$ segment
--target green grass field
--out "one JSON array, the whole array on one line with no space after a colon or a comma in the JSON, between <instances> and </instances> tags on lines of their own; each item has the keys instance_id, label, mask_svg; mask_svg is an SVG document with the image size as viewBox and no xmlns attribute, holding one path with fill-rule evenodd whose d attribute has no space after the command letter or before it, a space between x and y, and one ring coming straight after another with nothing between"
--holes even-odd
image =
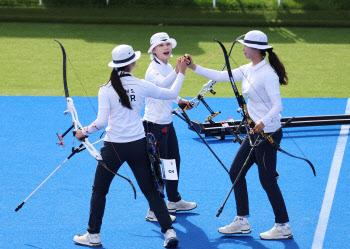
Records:
<instances>
[{"instance_id":1,"label":"green grass field","mask_svg":"<svg viewBox=\"0 0 350 249\"><path fill-rule=\"evenodd\" d=\"M177 40L179 46L173 51L174 57L170 61L173 65L177 57L189 52L198 65L220 50L219 46L213 39L218 39L226 45L242 34L254 28L252 27L177 26L139 25L62 24L46 23L0 23L0 46L1 62L0 75L1 79L0 86L1 95L24 95L63 96L62 71L62 54L59 46L53 39L58 39L64 46L69 57L77 73L89 96L97 96L98 86L108 81L111 69L107 65L111 58L111 51L118 44L129 44L142 52L142 57L138 62L134 75L142 79L150 61L147 52L151 35L156 32L164 31ZM269 41L274 47L276 52L285 64L290 80L290 85L281 87L282 97L331 97L348 98L350 94L349 80L350 48L350 33L348 28L322 28L276 27L274 28L258 28L268 35ZM207 80L193 73L188 73L181 93L182 97L191 97L195 96ZM68 82L72 96L86 96L71 66L68 63ZM214 69L221 69L225 63L221 52L202 65ZM218 83L215 87L218 97L227 97L234 96L229 83ZM240 65L249 62L244 57L241 44L236 44L231 57ZM236 68L235 62L231 61L231 67Z\"/></svg>"}]
</instances>

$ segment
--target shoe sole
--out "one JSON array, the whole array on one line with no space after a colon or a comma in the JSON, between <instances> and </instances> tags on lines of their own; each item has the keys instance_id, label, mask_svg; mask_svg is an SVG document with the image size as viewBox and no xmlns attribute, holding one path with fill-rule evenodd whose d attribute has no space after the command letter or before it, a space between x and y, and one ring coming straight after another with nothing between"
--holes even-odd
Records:
<instances>
[{"instance_id":1,"label":"shoe sole","mask_svg":"<svg viewBox=\"0 0 350 249\"><path fill-rule=\"evenodd\" d=\"M96 244L85 244L77 242L74 241L76 245L82 246L95 247L102 247L102 243Z\"/></svg>"},{"instance_id":2,"label":"shoe sole","mask_svg":"<svg viewBox=\"0 0 350 249\"><path fill-rule=\"evenodd\" d=\"M158 220L156 219L146 217L146 221L153 222L158 222ZM171 218L172 222L173 224L176 220L176 217L173 221Z\"/></svg>"},{"instance_id":3,"label":"shoe sole","mask_svg":"<svg viewBox=\"0 0 350 249\"><path fill-rule=\"evenodd\" d=\"M219 233L227 235L242 234L250 234L251 232L250 228L249 230L242 230L241 232L231 233L227 233L221 232L218 230Z\"/></svg>"},{"instance_id":4,"label":"shoe sole","mask_svg":"<svg viewBox=\"0 0 350 249\"><path fill-rule=\"evenodd\" d=\"M153 222L158 222L158 220L146 217L146 221Z\"/></svg>"},{"instance_id":5,"label":"shoe sole","mask_svg":"<svg viewBox=\"0 0 350 249\"><path fill-rule=\"evenodd\" d=\"M168 245L164 245L165 248L172 248L177 247L178 243L179 243L178 239L170 239L167 244Z\"/></svg>"},{"instance_id":6,"label":"shoe sole","mask_svg":"<svg viewBox=\"0 0 350 249\"><path fill-rule=\"evenodd\" d=\"M287 239L291 239L293 238L293 234L291 232L291 234L283 236L284 237L280 237L266 238L262 238L261 236L259 237L263 240L278 240Z\"/></svg>"},{"instance_id":7,"label":"shoe sole","mask_svg":"<svg viewBox=\"0 0 350 249\"><path fill-rule=\"evenodd\" d=\"M175 213L181 211L190 211L196 208L198 206L193 207L195 208L189 209L168 209L168 212L171 213Z\"/></svg>"}]
</instances>

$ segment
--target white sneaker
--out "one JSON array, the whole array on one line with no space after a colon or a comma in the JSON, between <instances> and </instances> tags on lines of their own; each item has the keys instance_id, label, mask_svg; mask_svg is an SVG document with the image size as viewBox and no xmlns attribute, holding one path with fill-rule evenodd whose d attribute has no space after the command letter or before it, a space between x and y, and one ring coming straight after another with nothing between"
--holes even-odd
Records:
<instances>
[{"instance_id":1,"label":"white sneaker","mask_svg":"<svg viewBox=\"0 0 350 249\"><path fill-rule=\"evenodd\" d=\"M172 229L168 229L164 235L165 238L164 245L165 248L172 248L177 247L179 241L178 240L177 235L176 237L176 232Z\"/></svg>"},{"instance_id":2,"label":"white sneaker","mask_svg":"<svg viewBox=\"0 0 350 249\"><path fill-rule=\"evenodd\" d=\"M149 209L148 210L146 218L146 221L154 222L158 222L158 221L154 213L154 212ZM176 217L177 216L171 215L170 215L170 217L173 223L174 221L175 223Z\"/></svg>"},{"instance_id":3,"label":"white sneaker","mask_svg":"<svg viewBox=\"0 0 350 249\"><path fill-rule=\"evenodd\" d=\"M176 213L178 211L189 211L195 209L197 206L198 205L194 202L187 202L181 199L180 201L176 202L172 202L168 200L167 202L167 206L169 213Z\"/></svg>"},{"instance_id":4,"label":"white sneaker","mask_svg":"<svg viewBox=\"0 0 350 249\"><path fill-rule=\"evenodd\" d=\"M96 234L91 234L88 232L85 234L79 234L75 236L74 236L73 240L76 244L81 245L92 247L102 247L101 239L100 237L100 233Z\"/></svg>"},{"instance_id":5,"label":"white sneaker","mask_svg":"<svg viewBox=\"0 0 350 249\"><path fill-rule=\"evenodd\" d=\"M274 227L270 230L266 232L260 234L260 238L264 240L272 240L285 239L289 239L293 238L293 234L292 234L290 226L287 224L282 225L277 223L276 223Z\"/></svg>"},{"instance_id":6,"label":"white sneaker","mask_svg":"<svg viewBox=\"0 0 350 249\"><path fill-rule=\"evenodd\" d=\"M251 233L250 225L249 224L248 220L245 220L244 222L243 218L236 216L234 220L231 224L224 227L222 227L218 229L219 233L226 234L247 234Z\"/></svg>"}]
</instances>

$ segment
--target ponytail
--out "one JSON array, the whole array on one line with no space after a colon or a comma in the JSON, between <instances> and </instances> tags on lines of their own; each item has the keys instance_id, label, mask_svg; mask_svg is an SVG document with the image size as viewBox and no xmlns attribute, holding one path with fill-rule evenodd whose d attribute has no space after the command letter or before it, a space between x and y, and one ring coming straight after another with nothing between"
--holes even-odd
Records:
<instances>
[{"instance_id":1,"label":"ponytail","mask_svg":"<svg viewBox=\"0 0 350 249\"><path fill-rule=\"evenodd\" d=\"M271 66L274 69L278 76L280 85L287 85L288 83L288 77L283 64L279 59L276 53L274 53L272 48L270 49L264 50L260 50L263 57L265 57L267 51L269 54L268 59Z\"/></svg>"},{"instance_id":2,"label":"ponytail","mask_svg":"<svg viewBox=\"0 0 350 249\"><path fill-rule=\"evenodd\" d=\"M121 82L118 72L119 70L123 72L126 67L121 67L123 68L118 68L118 71L114 69L112 70L110 78L110 81L114 89L117 93L120 99L122 106L128 108L128 109L132 109L129 98Z\"/></svg>"}]
</instances>

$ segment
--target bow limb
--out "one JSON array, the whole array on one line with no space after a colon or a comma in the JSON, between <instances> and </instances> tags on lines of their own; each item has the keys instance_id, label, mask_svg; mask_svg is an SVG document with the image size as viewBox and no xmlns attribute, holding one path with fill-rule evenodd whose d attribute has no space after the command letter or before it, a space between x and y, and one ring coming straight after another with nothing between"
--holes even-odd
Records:
<instances>
[{"instance_id":1,"label":"bow limb","mask_svg":"<svg viewBox=\"0 0 350 249\"><path fill-rule=\"evenodd\" d=\"M225 47L221 42L215 39L214 39L222 48L224 55L225 60L230 82L233 89L238 102L239 106L243 111L243 116L244 118L248 118L248 114L245 101L243 97L239 92L236 85L233 77L229 60L229 56ZM233 44L234 45L235 43L239 38L237 38Z\"/></svg>"},{"instance_id":2,"label":"bow limb","mask_svg":"<svg viewBox=\"0 0 350 249\"><path fill-rule=\"evenodd\" d=\"M69 97L69 93L68 88L66 72L66 53L64 48L62 44L57 40L55 40L60 46L62 50L63 58L63 80L64 84L65 96L67 98Z\"/></svg>"},{"instance_id":3,"label":"bow limb","mask_svg":"<svg viewBox=\"0 0 350 249\"><path fill-rule=\"evenodd\" d=\"M316 172L314 167L312 163L306 158L304 158L297 156L291 154L282 149L283 148L278 147L277 150L281 152L294 158L295 158L303 160L309 164L313 172L314 176L316 176Z\"/></svg>"},{"instance_id":4,"label":"bow limb","mask_svg":"<svg viewBox=\"0 0 350 249\"><path fill-rule=\"evenodd\" d=\"M264 133L262 134L263 140L257 144L257 146L262 142L265 140L268 140L272 146L276 148L279 151L294 158L300 159L303 160L308 163L313 171L314 176L316 176L316 172L314 167L312 163L306 158L301 157L293 155L282 149L279 144L278 144L272 139L272 135L279 131L290 123L295 119L295 117L291 117L293 118L288 119L281 127L274 132L268 135L267 135Z\"/></svg>"},{"instance_id":5,"label":"bow limb","mask_svg":"<svg viewBox=\"0 0 350 249\"><path fill-rule=\"evenodd\" d=\"M131 180L113 171L109 169L105 163L103 161L101 156L101 160L98 160L98 164L99 163L107 170L113 174L118 176L124 179L125 180L132 186L134 194L134 198L136 199L136 190Z\"/></svg>"},{"instance_id":6,"label":"bow limb","mask_svg":"<svg viewBox=\"0 0 350 249\"><path fill-rule=\"evenodd\" d=\"M79 130L83 129L83 127L79 121L78 114L74 105L73 99L69 96L69 92L68 87L66 69L66 53L64 48L62 44L57 40L55 40L60 46L62 50L63 58L63 79L65 94L67 105L68 110L64 112L65 114L70 113L72 117L73 127L74 125L73 135L75 136L76 131ZM88 150L91 155L92 156L107 170L115 175L116 175L126 180L130 184L133 189L134 195L135 200L136 198L136 190L131 180L115 172L108 168L106 164L103 161L103 159L101 155L96 149L89 141L87 137L86 136L83 140L82 138L82 143L85 147L81 148L80 146L74 151L79 152L85 149Z\"/></svg>"}]
</instances>

